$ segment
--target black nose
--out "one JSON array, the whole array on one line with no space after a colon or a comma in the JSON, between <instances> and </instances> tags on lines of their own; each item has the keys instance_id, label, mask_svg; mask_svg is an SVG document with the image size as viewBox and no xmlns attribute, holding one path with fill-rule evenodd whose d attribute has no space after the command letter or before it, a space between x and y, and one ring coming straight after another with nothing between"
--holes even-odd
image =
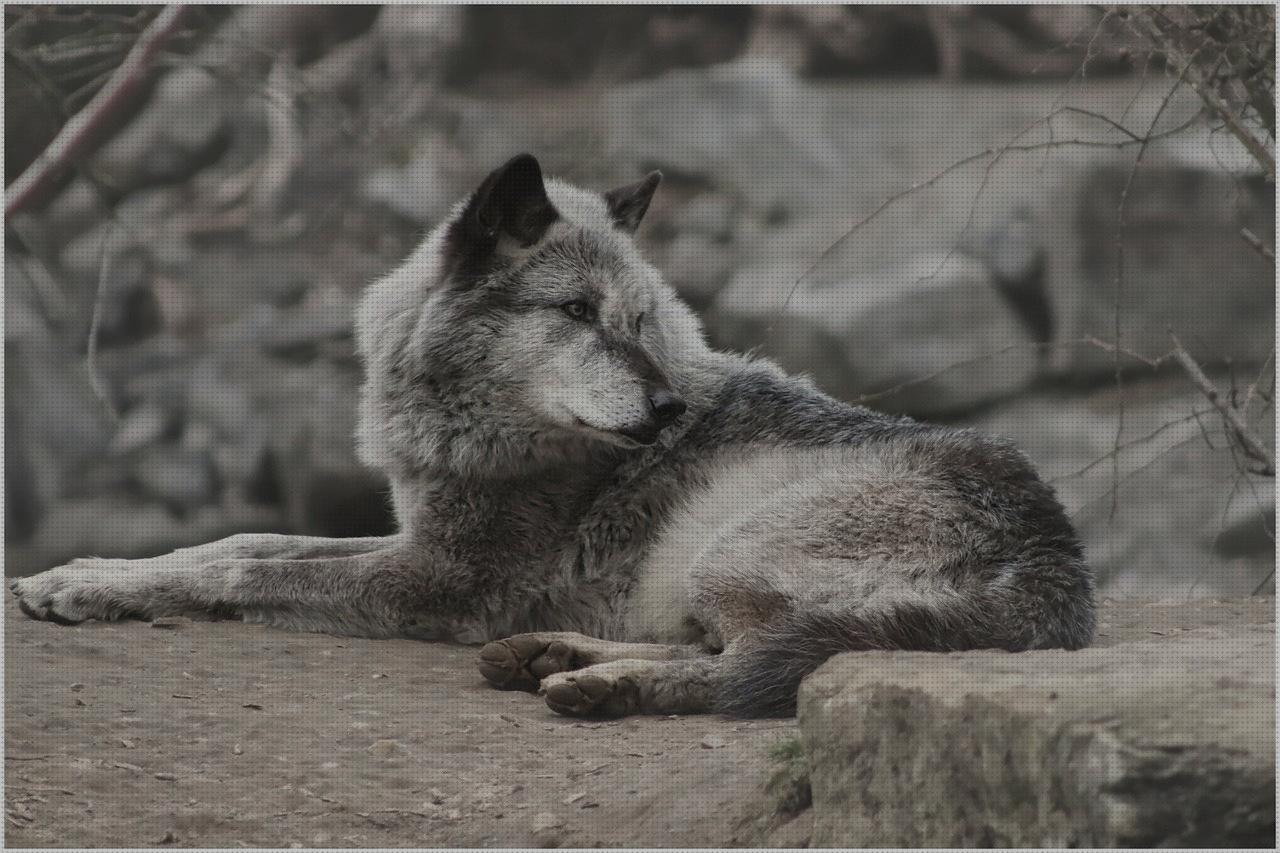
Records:
<instances>
[{"instance_id":1,"label":"black nose","mask_svg":"<svg viewBox=\"0 0 1280 853\"><path fill-rule=\"evenodd\" d=\"M664 427L672 423L686 411L687 407L684 401L666 389L658 389L649 393L649 401L654 413L655 419L660 426Z\"/></svg>"}]
</instances>

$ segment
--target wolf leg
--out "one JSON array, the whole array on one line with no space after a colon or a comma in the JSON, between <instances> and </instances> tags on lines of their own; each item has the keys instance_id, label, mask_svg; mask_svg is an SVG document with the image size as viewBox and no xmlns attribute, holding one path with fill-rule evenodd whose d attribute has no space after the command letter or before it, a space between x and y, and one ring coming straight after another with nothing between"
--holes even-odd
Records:
<instances>
[{"instance_id":1,"label":"wolf leg","mask_svg":"<svg viewBox=\"0 0 1280 853\"><path fill-rule=\"evenodd\" d=\"M615 717L633 714L687 714L706 713L713 709L716 684L721 663L720 656L710 655L692 659L662 661L626 659L599 664L572 672L552 674L543 680L542 689L549 707L560 714L570 716L598 716Z\"/></svg>"},{"instance_id":2,"label":"wolf leg","mask_svg":"<svg viewBox=\"0 0 1280 853\"><path fill-rule=\"evenodd\" d=\"M575 670L598 664L625 659L659 661L686 659L708 654L697 646L685 646L613 642L570 632L540 632L517 635L485 645L481 651L478 667L487 681L497 688L536 691L542 679L551 674Z\"/></svg>"},{"instance_id":3,"label":"wolf leg","mask_svg":"<svg viewBox=\"0 0 1280 853\"><path fill-rule=\"evenodd\" d=\"M24 612L35 618L67 624L93 619L143 618L193 612L231 615L302 629L394 637L407 632L429 597L429 576L415 567L418 561L397 545L361 552L376 540L363 540L342 546L336 544L347 540L318 540L300 551L310 554L350 550L358 553L309 559L206 558L227 552L227 547L186 549L164 557L135 561L84 560L10 583ZM297 543L274 542L276 546L289 544L284 553L298 553Z\"/></svg>"}]
</instances>

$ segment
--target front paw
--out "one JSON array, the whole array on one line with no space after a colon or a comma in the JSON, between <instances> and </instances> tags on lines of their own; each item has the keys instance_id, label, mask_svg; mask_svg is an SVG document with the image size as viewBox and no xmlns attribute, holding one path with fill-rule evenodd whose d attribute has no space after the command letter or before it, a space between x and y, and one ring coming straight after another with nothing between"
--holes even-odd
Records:
<instances>
[{"instance_id":1,"label":"front paw","mask_svg":"<svg viewBox=\"0 0 1280 853\"><path fill-rule=\"evenodd\" d=\"M121 561L91 560L76 561L40 574L11 581L10 588L16 595L19 608L31 618L72 626L88 619L112 620L133 616L144 616L146 608L128 591L120 566Z\"/></svg>"},{"instance_id":2,"label":"front paw","mask_svg":"<svg viewBox=\"0 0 1280 853\"><path fill-rule=\"evenodd\" d=\"M619 717L640 712L640 697L637 683L625 675L626 667L620 668L613 664L604 664L573 672L553 674L542 681L541 691L549 708L561 715L579 717ZM619 663L630 665L637 662L624 661Z\"/></svg>"},{"instance_id":3,"label":"front paw","mask_svg":"<svg viewBox=\"0 0 1280 853\"><path fill-rule=\"evenodd\" d=\"M586 664L570 645L558 639L563 635L528 633L489 643L482 648L478 665L481 675L494 687L512 690L537 691L541 680L551 674L580 668Z\"/></svg>"}]
</instances>

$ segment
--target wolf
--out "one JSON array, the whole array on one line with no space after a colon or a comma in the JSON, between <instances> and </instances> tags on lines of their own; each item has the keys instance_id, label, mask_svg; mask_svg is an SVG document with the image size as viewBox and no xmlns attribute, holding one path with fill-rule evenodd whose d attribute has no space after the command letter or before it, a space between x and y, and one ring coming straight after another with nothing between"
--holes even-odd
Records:
<instances>
[{"instance_id":1,"label":"wolf","mask_svg":"<svg viewBox=\"0 0 1280 853\"><path fill-rule=\"evenodd\" d=\"M834 653L860 650L1077 649L1090 643L1095 625L1094 585L1079 542L1056 497L1021 453L1004 440L847 405L768 361L710 349L697 318L638 250L633 240L662 176L597 194L545 176L536 158L523 153L493 171L397 269L367 288L356 317L357 344L365 367L356 438L361 459L387 476L399 532L384 538L334 539L251 533L145 560L83 559L10 584L25 614L59 623L199 612L310 632L480 643L478 671L494 687L540 692L554 712L577 716L719 712L745 716L792 715L800 680Z\"/></svg>"}]
</instances>

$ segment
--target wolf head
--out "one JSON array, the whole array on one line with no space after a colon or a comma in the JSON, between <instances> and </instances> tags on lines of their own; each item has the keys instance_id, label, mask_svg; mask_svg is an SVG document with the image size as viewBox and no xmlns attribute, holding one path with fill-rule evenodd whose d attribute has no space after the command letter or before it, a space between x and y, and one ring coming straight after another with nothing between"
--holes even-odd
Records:
<instances>
[{"instance_id":1,"label":"wolf head","mask_svg":"<svg viewBox=\"0 0 1280 853\"><path fill-rule=\"evenodd\" d=\"M706 392L700 371L709 355L697 320L635 247L632 239L661 180L656 172L633 184L598 195L543 176L537 160L525 153L493 171L401 267L367 291L358 320L358 334L369 372L365 395L378 411L360 430L362 452L369 463L386 467L388 451L400 461L476 472L527 466L541 460L605 448L633 450L662 441Z\"/></svg>"}]
</instances>

